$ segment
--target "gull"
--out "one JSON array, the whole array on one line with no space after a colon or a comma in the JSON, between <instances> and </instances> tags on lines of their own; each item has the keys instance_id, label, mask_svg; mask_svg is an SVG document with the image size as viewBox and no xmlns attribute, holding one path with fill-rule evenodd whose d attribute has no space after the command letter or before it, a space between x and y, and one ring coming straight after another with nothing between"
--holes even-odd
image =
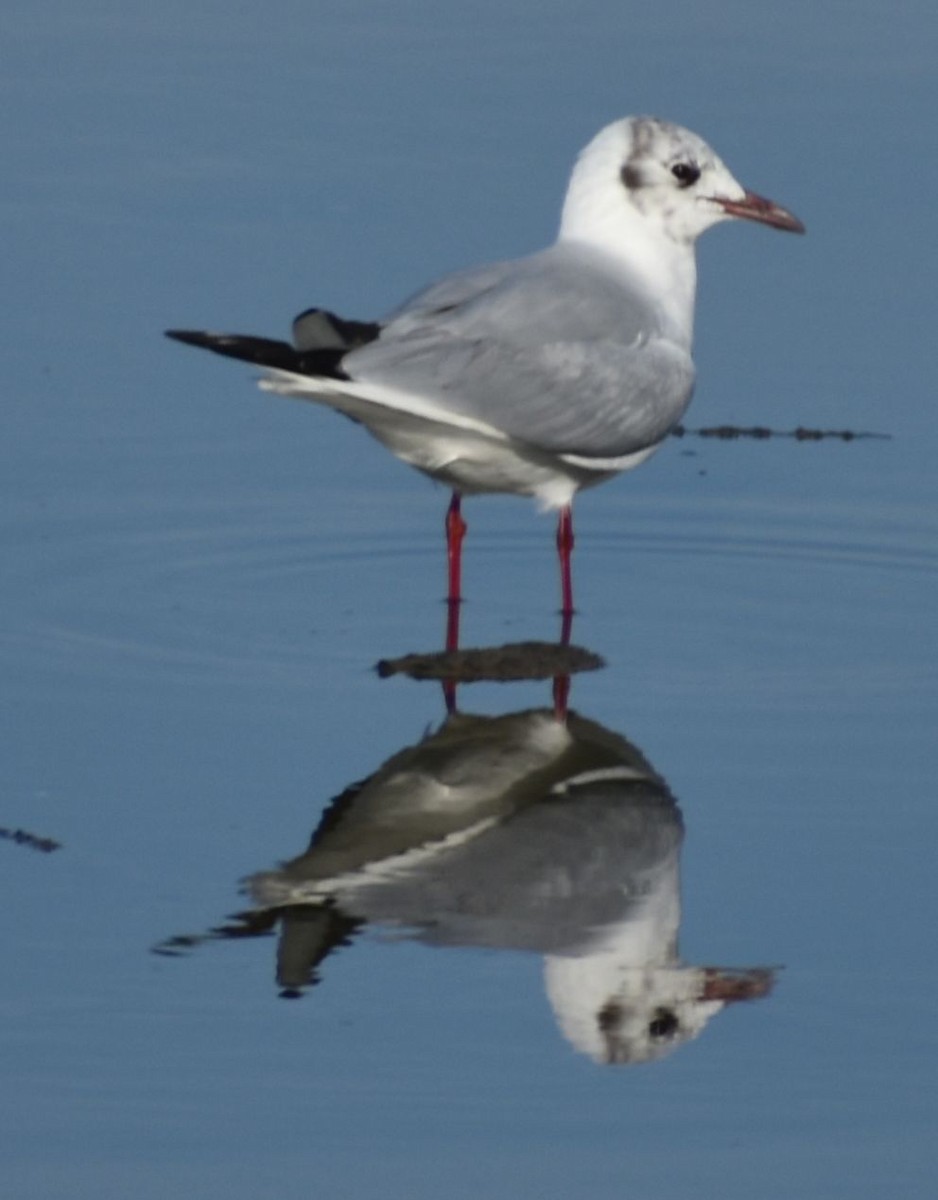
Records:
<instances>
[{"instance_id":1,"label":"gull","mask_svg":"<svg viewBox=\"0 0 938 1200\"><path fill-rule=\"evenodd\" d=\"M507 493L533 497L543 508L559 510L556 539L560 563L562 611L568 630L573 608L570 556L573 546L572 500L577 492L639 465L661 445L690 403L694 382L692 346L696 276L695 241L707 228L738 217L790 232L804 233L804 225L788 210L742 187L704 139L659 117L637 116L619 120L603 128L581 152L572 170L556 242L533 255L453 273L426 287L379 322L347 320L321 308L310 308L295 318L291 343L259 337L188 330L166 331L174 339L263 367L263 389L328 406L359 423L400 459L453 490L446 518L449 613L461 602L461 547L466 527L461 511L462 494Z\"/></svg>"}]
</instances>

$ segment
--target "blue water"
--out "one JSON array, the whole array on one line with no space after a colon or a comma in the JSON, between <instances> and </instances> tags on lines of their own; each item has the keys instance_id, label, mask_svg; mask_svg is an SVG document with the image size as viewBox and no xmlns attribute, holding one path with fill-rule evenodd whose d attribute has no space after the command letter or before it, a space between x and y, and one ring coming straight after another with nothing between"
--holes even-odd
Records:
<instances>
[{"instance_id":1,"label":"blue water","mask_svg":"<svg viewBox=\"0 0 938 1200\"><path fill-rule=\"evenodd\" d=\"M793 5L773 13L741 4L425 4L6 4L0 139L5 167L5 436L1 442L3 827L57 840L54 852L0 840L7 917L0 994L5 1194L43 1200L76 1196L519 1196L928 1197L934 1190L934 928L936 539L932 229L935 10L921 3ZM628 788L557 808L567 833L553 838L550 796L526 794L518 848L476 841L485 865L443 860L448 917L385 904L381 921L344 930L301 998L280 998L275 911L266 936L228 937L252 904L240 881L303 854L326 806L445 722L439 686L374 674L378 659L442 645L444 493L401 466L346 421L254 392L249 372L163 341L163 327L207 325L281 336L294 313L312 302L370 318L440 271L532 249L551 238L572 154L606 121L632 111L654 111L699 129L747 185L794 209L809 227L804 240L727 227L703 239L696 356L701 380L688 423L868 430L891 438L848 442L674 440L641 470L582 497L577 509L575 640L608 663L572 681L571 707L615 747L640 754L659 817L628 834L618 867L611 851L636 799ZM670 970L774 970L771 992L727 1005L655 1063L602 1065L571 1037L544 967L560 927L571 940L615 874L680 928ZM517 500L468 502L463 641L478 646L557 636L552 523ZM458 696L464 713L497 718L551 707L549 682L466 685ZM524 904L569 880L572 908L539 924ZM649 923L634 909L607 914L609 930L634 936ZM492 768L462 768L484 796Z\"/></svg>"}]
</instances>

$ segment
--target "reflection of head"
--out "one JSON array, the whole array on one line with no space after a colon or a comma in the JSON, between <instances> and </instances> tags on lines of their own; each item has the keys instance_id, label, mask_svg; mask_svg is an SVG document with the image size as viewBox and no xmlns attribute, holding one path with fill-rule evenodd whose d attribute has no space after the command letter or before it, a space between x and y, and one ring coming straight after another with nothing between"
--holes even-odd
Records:
<instances>
[{"instance_id":1,"label":"reflection of head","mask_svg":"<svg viewBox=\"0 0 938 1200\"><path fill-rule=\"evenodd\" d=\"M569 1042L600 1064L617 1065L650 1062L663 1058L700 1034L708 1022L729 1002L765 997L774 983L774 972L764 968L737 970L684 966L676 960L669 966L632 966L614 948L579 958L548 957L545 964L545 986L558 1022Z\"/></svg>"},{"instance_id":2,"label":"reflection of head","mask_svg":"<svg viewBox=\"0 0 938 1200\"><path fill-rule=\"evenodd\" d=\"M572 1044L595 1061L606 1064L641 1063L661 1059L700 1033L724 1002L703 1000L705 970L691 967L629 967L608 961L604 956L600 959L548 959L545 966L546 989L561 1029Z\"/></svg>"}]
</instances>

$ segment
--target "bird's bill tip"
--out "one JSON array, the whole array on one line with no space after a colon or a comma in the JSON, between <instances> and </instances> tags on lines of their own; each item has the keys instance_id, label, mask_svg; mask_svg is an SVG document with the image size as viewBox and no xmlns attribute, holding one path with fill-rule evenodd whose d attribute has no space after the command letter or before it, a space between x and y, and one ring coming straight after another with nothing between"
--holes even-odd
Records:
<instances>
[{"instance_id":1,"label":"bird's bill tip","mask_svg":"<svg viewBox=\"0 0 938 1200\"><path fill-rule=\"evenodd\" d=\"M772 201L746 189L741 199L716 198L716 202L727 215L759 222L780 230L802 234L806 231L803 223L793 214Z\"/></svg>"},{"instance_id":2,"label":"bird's bill tip","mask_svg":"<svg viewBox=\"0 0 938 1200\"><path fill-rule=\"evenodd\" d=\"M708 967L703 970L704 982L700 998L704 1000L718 1000L726 1003L763 998L771 992L775 981L775 969L763 967L736 969L727 969L716 967Z\"/></svg>"}]
</instances>

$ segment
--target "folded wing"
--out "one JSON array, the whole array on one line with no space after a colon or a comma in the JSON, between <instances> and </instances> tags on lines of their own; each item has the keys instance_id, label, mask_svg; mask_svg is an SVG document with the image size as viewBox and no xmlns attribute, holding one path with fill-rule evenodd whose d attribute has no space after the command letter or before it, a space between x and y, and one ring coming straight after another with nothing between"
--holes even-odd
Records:
<instances>
[{"instance_id":1,"label":"folded wing","mask_svg":"<svg viewBox=\"0 0 938 1200\"><path fill-rule=\"evenodd\" d=\"M511 438L552 453L607 458L630 454L656 444L683 415L693 387L693 368L688 349L670 337L660 314L637 286L598 263L588 251L568 246L557 246L529 258L450 276L422 292L390 316L377 339L345 355L341 366L357 391L372 385L385 397L416 395L442 413L492 426Z\"/></svg>"}]
</instances>

